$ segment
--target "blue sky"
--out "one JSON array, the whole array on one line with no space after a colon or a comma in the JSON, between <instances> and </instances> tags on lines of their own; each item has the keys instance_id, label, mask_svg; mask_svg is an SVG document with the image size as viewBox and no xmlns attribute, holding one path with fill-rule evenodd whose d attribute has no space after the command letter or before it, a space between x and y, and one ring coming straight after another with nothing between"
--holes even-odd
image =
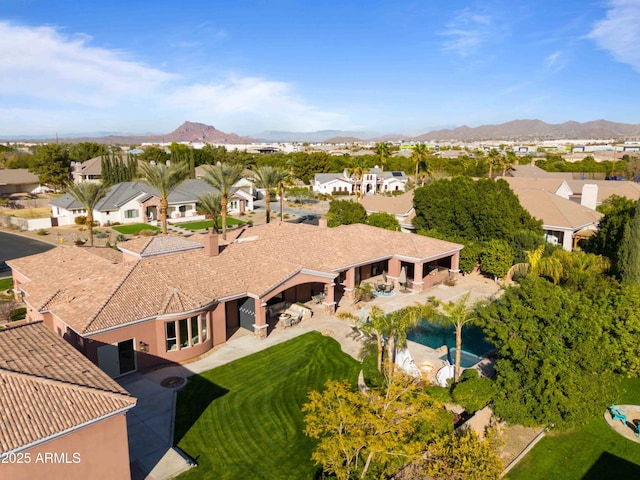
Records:
<instances>
[{"instance_id":1,"label":"blue sky","mask_svg":"<svg viewBox=\"0 0 640 480\"><path fill-rule=\"evenodd\" d=\"M266 130L309 131L335 129L416 135L435 128L502 123L513 119L537 118L550 123L603 119L640 124L640 0L582 1L517 0L475 1L451 0L381 1L223 1L139 1L0 0L0 135L92 132L167 133L186 120L206 123L226 132L250 135Z\"/></svg>"}]
</instances>

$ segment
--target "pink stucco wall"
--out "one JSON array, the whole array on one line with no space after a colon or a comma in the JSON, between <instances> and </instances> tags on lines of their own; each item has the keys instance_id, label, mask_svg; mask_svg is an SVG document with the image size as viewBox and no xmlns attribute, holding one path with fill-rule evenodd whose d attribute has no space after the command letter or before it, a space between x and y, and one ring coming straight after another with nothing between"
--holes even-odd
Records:
<instances>
[{"instance_id":1,"label":"pink stucco wall","mask_svg":"<svg viewBox=\"0 0 640 480\"><path fill-rule=\"evenodd\" d=\"M13 459L13 463L0 463L0 479L21 480L45 479L50 480L105 480L118 479L127 480L131 478L130 473L127 431L125 414L119 414L28 450ZM17 463L20 459L24 463Z\"/></svg>"}]
</instances>

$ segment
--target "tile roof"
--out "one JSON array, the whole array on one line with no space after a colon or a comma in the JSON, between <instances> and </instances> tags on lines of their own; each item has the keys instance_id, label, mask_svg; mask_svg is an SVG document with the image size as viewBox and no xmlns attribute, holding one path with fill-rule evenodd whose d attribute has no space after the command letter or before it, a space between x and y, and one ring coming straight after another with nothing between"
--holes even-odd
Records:
<instances>
[{"instance_id":1,"label":"tile roof","mask_svg":"<svg viewBox=\"0 0 640 480\"><path fill-rule=\"evenodd\" d=\"M635 201L640 199L640 184L634 182L628 181L602 180L569 180L567 183L575 195L581 195L583 186L586 184L594 184L598 186L597 202L601 203L608 198L613 195L623 196Z\"/></svg>"},{"instance_id":2,"label":"tile roof","mask_svg":"<svg viewBox=\"0 0 640 480\"><path fill-rule=\"evenodd\" d=\"M531 178L517 177L500 177L509 184L512 190L523 189L523 188L543 190L555 193L561 188L565 180L560 178L535 177Z\"/></svg>"},{"instance_id":3,"label":"tile roof","mask_svg":"<svg viewBox=\"0 0 640 480\"><path fill-rule=\"evenodd\" d=\"M249 293L260 296L302 270L333 276L351 266L396 256L418 260L437 257L463 249L461 245L421 236L389 231L365 225L347 225L332 229L284 222L239 229L229 236L228 243L218 256L207 256L203 248L191 248L170 254L145 256L133 262L113 264L104 259L92 260L83 249L75 247L59 247L45 254L10 261L10 266L27 276L31 281L22 285L27 303L39 309L51 311L80 334L90 334L138 320L173 313L195 310L225 298ZM145 239L134 246L137 252L144 252L155 240ZM166 241L177 241L175 236ZM196 241L203 236L193 236Z\"/></svg>"},{"instance_id":4,"label":"tile roof","mask_svg":"<svg viewBox=\"0 0 640 480\"><path fill-rule=\"evenodd\" d=\"M32 184L39 184L38 176L34 174L27 169L0 169L0 185Z\"/></svg>"},{"instance_id":5,"label":"tile roof","mask_svg":"<svg viewBox=\"0 0 640 480\"><path fill-rule=\"evenodd\" d=\"M527 188L513 189L519 199L522 206L534 217L542 221L544 226L549 226L560 227L573 230L578 230L586 226L593 225L597 225L603 215L596 211L583 206L574 201L563 198L549 191Z\"/></svg>"},{"instance_id":6,"label":"tile roof","mask_svg":"<svg viewBox=\"0 0 640 480\"><path fill-rule=\"evenodd\" d=\"M125 390L65 341L58 337L40 321L0 330L0 414L3 426L0 430L0 451L8 452L54 436L62 434L95 420L134 407L137 401Z\"/></svg>"},{"instance_id":7,"label":"tile roof","mask_svg":"<svg viewBox=\"0 0 640 480\"><path fill-rule=\"evenodd\" d=\"M142 257L147 257L156 255L160 255L195 249L199 249L203 248L203 244L183 237L170 235L161 235L150 237L139 237L139 238L120 243L119 248L124 251L131 252Z\"/></svg>"},{"instance_id":8,"label":"tile roof","mask_svg":"<svg viewBox=\"0 0 640 480\"><path fill-rule=\"evenodd\" d=\"M548 178L569 180L573 179L573 172L548 172L538 166L531 164L519 165L514 166L509 173L510 177L533 178Z\"/></svg>"},{"instance_id":9,"label":"tile roof","mask_svg":"<svg viewBox=\"0 0 640 480\"><path fill-rule=\"evenodd\" d=\"M388 197L381 195L365 195L362 199L362 204L368 212L385 212L397 215L408 215L413 208L413 190L400 195Z\"/></svg>"}]
</instances>

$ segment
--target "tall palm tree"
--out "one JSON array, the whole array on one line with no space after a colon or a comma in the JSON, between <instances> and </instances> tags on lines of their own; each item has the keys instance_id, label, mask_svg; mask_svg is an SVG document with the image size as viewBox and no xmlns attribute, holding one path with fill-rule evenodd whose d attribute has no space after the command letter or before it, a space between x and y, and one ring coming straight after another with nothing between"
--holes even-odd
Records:
<instances>
[{"instance_id":1,"label":"tall palm tree","mask_svg":"<svg viewBox=\"0 0 640 480\"><path fill-rule=\"evenodd\" d=\"M427 163L428 153L429 153L426 145L421 143L416 144L412 153L412 157L415 161L415 188L418 184L418 179L419 167L421 164L426 166L426 173L430 174Z\"/></svg>"},{"instance_id":2,"label":"tall palm tree","mask_svg":"<svg viewBox=\"0 0 640 480\"><path fill-rule=\"evenodd\" d=\"M85 181L77 184L70 184L68 187L67 192L75 198L87 211L87 221L89 246L93 247L93 211L96 207L98 203L104 196L106 191L102 184L89 182Z\"/></svg>"},{"instance_id":3,"label":"tall palm tree","mask_svg":"<svg viewBox=\"0 0 640 480\"><path fill-rule=\"evenodd\" d=\"M222 163L218 163L217 165L205 167L206 173L204 180L216 189L217 189L221 197L222 234L224 240L226 240L228 201L238 189L234 186L242 177L242 166Z\"/></svg>"},{"instance_id":4,"label":"tall palm tree","mask_svg":"<svg viewBox=\"0 0 640 480\"><path fill-rule=\"evenodd\" d=\"M220 194L216 192L211 192L197 197L201 210L207 214L212 216L216 233L218 232L218 219L221 215L222 207L221 202L222 198Z\"/></svg>"},{"instance_id":5,"label":"tall palm tree","mask_svg":"<svg viewBox=\"0 0 640 480\"><path fill-rule=\"evenodd\" d=\"M379 372L383 373L383 366L384 344L383 336L385 331L387 330L387 316L383 310L377 306L373 306L369 313L369 322L363 325L358 325L359 328L365 333L375 336L377 345L377 368ZM349 321L354 324L359 324L361 318L350 312L338 312L338 318Z\"/></svg>"},{"instance_id":6,"label":"tall palm tree","mask_svg":"<svg viewBox=\"0 0 640 480\"><path fill-rule=\"evenodd\" d=\"M448 302L443 307L445 314L439 317L444 323L452 325L455 329L456 343L455 368L455 376L454 380L456 384L460 378L461 364L462 334L462 329L466 324L476 319L474 305L469 305L468 300L471 293L467 293L456 302Z\"/></svg>"},{"instance_id":7,"label":"tall palm tree","mask_svg":"<svg viewBox=\"0 0 640 480\"><path fill-rule=\"evenodd\" d=\"M358 198L362 199L364 191L363 189L362 180L365 173L368 173L368 169L363 166L362 159L355 157L353 166L348 169L348 173L352 178L354 182L354 190L356 185L359 180L360 182L360 186L359 191L354 191L355 195L356 202Z\"/></svg>"},{"instance_id":8,"label":"tall palm tree","mask_svg":"<svg viewBox=\"0 0 640 480\"><path fill-rule=\"evenodd\" d=\"M515 154L512 150L508 150L503 158L502 164L503 168L502 176L505 177L508 171L513 169L514 166L517 158Z\"/></svg>"},{"instance_id":9,"label":"tall palm tree","mask_svg":"<svg viewBox=\"0 0 640 480\"><path fill-rule=\"evenodd\" d=\"M157 190L160 196L160 217L163 235L167 235L167 221L168 197L189 175L189 167L188 163L176 163L168 166L164 164L140 164L140 175L141 181Z\"/></svg>"},{"instance_id":10,"label":"tall palm tree","mask_svg":"<svg viewBox=\"0 0 640 480\"><path fill-rule=\"evenodd\" d=\"M263 165L255 169L253 173L253 179L257 186L257 187L265 189L266 223L270 223L271 205L270 207L271 197L271 189L280 188L281 184L288 175L288 173L284 170L267 165Z\"/></svg>"},{"instance_id":11,"label":"tall palm tree","mask_svg":"<svg viewBox=\"0 0 640 480\"><path fill-rule=\"evenodd\" d=\"M381 179L380 190L382 190L383 180L384 168L387 162L387 159L391 156L390 145L388 142L381 142L375 145L375 152L379 157L381 172Z\"/></svg>"},{"instance_id":12,"label":"tall palm tree","mask_svg":"<svg viewBox=\"0 0 640 480\"><path fill-rule=\"evenodd\" d=\"M498 167L500 164L501 159L499 158L501 157L499 151L494 148L489 151L488 155L489 171L489 178L493 178L493 171L494 167Z\"/></svg>"},{"instance_id":13,"label":"tall palm tree","mask_svg":"<svg viewBox=\"0 0 640 480\"><path fill-rule=\"evenodd\" d=\"M388 314L384 334L387 339L386 343L387 353L387 370L386 374L388 379L392 378L395 368L395 356L396 348L405 348L407 341L407 334L413 328L430 312L430 306L426 304L415 303L398 311Z\"/></svg>"}]
</instances>

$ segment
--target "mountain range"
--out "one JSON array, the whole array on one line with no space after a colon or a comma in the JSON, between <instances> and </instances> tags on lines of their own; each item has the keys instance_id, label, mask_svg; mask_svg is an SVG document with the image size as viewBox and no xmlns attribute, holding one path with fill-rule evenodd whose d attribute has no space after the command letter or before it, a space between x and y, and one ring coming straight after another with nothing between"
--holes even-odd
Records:
<instances>
[{"instance_id":1,"label":"mountain range","mask_svg":"<svg viewBox=\"0 0 640 480\"><path fill-rule=\"evenodd\" d=\"M232 144L244 144L264 142L306 142L351 143L361 141L370 141L374 142L399 140L412 141L446 141L461 142L494 140L517 141L530 141L571 139L640 139L640 124L629 124L600 120L585 122L568 121L560 124L550 124L543 121L535 120L516 120L496 125L484 125L476 127L463 126L453 129L434 130L414 137L398 134L390 134L382 135L369 132L326 130L309 132L265 131L251 137L223 132L212 126L201 123L187 121L171 133L159 135L135 135L113 134L89 136L78 136L73 138L45 139L38 137L38 141L62 141L74 143L88 141L103 143L132 144L147 143L182 142L194 142ZM26 141L30 139L13 137L5 140L18 141Z\"/></svg>"}]
</instances>

